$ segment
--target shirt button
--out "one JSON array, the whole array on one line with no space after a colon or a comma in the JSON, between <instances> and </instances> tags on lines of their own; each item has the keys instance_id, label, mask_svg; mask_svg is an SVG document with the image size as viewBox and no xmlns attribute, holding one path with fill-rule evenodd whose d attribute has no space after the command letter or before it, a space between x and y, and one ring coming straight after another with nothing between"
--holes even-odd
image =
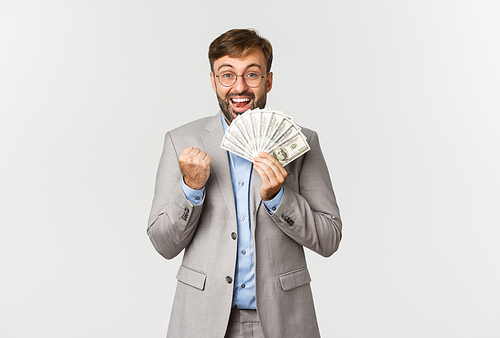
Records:
<instances>
[{"instance_id":1,"label":"shirt button","mask_svg":"<svg viewBox=\"0 0 500 338\"><path fill-rule=\"evenodd\" d=\"M242 284L241 287L244 288L246 287L245 284Z\"/></svg>"},{"instance_id":2,"label":"shirt button","mask_svg":"<svg viewBox=\"0 0 500 338\"><path fill-rule=\"evenodd\" d=\"M226 279L227 283L231 284L232 282L232 278L229 276L227 276Z\"/></svg>"},{"instance_id":3,"label":"shirt button","mask_svg":"<svg viewBox=\"0 0 500 338\"><path fill-rule=\"evenodd\" d=\"M237 234L234 232L231 233L231 237L234 241L237 237Z\"/></svg>"},{"instance_id":4,"label":"shirt button","mask_svg":"<svg viewBox=\"0 0 500 338\"><path fill-rule=\"evenodd\" d=\"M245 219L244 215L243 217L242 215L240 219L242 220L240 221L242 221L246 220Z\"/></svg>"},{"instance_id":5,"label":"shirt button","mask_svg":"<svg viewBox=\"0 0 500 338\"><path fill-rule=\"evenodd\" d=\"M244 182L239 182L240 187L241 186L244 186Z\"/></svg>"},{"instance_id":6,"label":"shirt button","mask_svg":"<svg viewBox=\"0 0 500 338\"><path fill-rule=\"evenodd\" d=\"M200 197L195 197L195 200L198 200L196 201L200 200Z\"/></svg>"},{"instance_id":7,"label":"shirt button","mask_svg":"<svg viewBox=\"0 0 500 338\"><path fill-rule=\"evenodd\" d=\"M243 250L240 252L244 255L246 255L246 252L247 251Z\"/></svg>"},{"instance_id":8,"label":"shirt button","mask_svg":"<svg viewBox=\"0 0 500 338\"><path fill-rule=\"evenodd\" d=\"M275 211L276 209L276 207L272 207L272 210Z\"/></svg>"}]
</instances>

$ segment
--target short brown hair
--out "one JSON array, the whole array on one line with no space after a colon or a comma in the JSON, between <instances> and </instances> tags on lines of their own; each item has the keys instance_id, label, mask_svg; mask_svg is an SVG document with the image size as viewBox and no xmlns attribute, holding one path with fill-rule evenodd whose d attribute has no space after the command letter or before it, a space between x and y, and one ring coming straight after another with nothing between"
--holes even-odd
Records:
<instances>
[{"instance_id":1,"label":"short brown hair","mask_svg":"<svg viewBox=\"0 0 500 338\"><path fill-rule=\"evenodd\" d=\"M268 40L262 37L253 29L233 29L224 33L214 40L210 45L208 55L211 71L213 72L214 61L224 56L227 56L237 58L245 57L251 50L260 49L263 51L267 66L267 72L270 72L273 56L272 45Z\"/></svg>"}]
</instances>

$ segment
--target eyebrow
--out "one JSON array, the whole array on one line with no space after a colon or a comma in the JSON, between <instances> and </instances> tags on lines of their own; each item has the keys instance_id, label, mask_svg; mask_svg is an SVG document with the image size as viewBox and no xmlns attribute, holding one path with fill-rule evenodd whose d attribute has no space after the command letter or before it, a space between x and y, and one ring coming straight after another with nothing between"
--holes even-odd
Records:
<instances>
[{"instance_id":1,"label":"eyebrow","mask_svg":"<svg viewBox=\"0 0 500 338\"><path fill-rule=\"evenodd\" d=\"M257 63L251 63L253 64L249 64L246 68L247 69L252 67L256 67L260 69L262 72L262 70L261 66ZM221 64L218 68L219 72L221 68L226 67L234 68L231 64L225 63Z\"/></svg>"}]
</instances>

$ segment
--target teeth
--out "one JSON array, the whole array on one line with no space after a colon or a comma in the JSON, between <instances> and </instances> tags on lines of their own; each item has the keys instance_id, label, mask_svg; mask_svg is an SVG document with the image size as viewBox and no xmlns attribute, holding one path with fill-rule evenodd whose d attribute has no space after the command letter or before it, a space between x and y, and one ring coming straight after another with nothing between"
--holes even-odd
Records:
<instances>
[{"instance_id":1,"label":"teeth","mask_svg":"<svg viewBox=\"0 0 500 338\"><path fill-rule=\"evenodd\" d=\"M244 102L251 100L247 98L233 98L233 100L232 98L233 102L241 103Z\"/></svg>"}]
</instances>

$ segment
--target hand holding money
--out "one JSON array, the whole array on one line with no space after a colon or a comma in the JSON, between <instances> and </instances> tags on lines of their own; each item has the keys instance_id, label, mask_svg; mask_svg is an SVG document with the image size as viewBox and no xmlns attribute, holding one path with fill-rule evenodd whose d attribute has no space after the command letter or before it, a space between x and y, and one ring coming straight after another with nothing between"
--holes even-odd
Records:
<instances>
[{"instance_id":1,"label":"hand holding money","mask_svg":"<svg viewBox=\"0 0 500 338\"><path fill-rule=\"evenodd\" d=\"M189 146L184 148L180 155L178 160L180 169L183 176L184 182L190 188L198 190L204 187L210 175L210 169L211 157L206 152L199 149Z\"/></svg>"},{"instance_id":2,"label":"hand holding money","mask_svg":"<svg viewBox=\"0 0 500 338\"><path fill-rule=\"evenodd\" d=\"M258 156L254 158L254 168L260 176L262 181L262 186L260 190L260 195L262 200L265 201L272 200L279 191L283 185L285 181L288 174L281 164L274 157L267 153L263 152L259 152Z\"/></svg>"}]
</instances>

